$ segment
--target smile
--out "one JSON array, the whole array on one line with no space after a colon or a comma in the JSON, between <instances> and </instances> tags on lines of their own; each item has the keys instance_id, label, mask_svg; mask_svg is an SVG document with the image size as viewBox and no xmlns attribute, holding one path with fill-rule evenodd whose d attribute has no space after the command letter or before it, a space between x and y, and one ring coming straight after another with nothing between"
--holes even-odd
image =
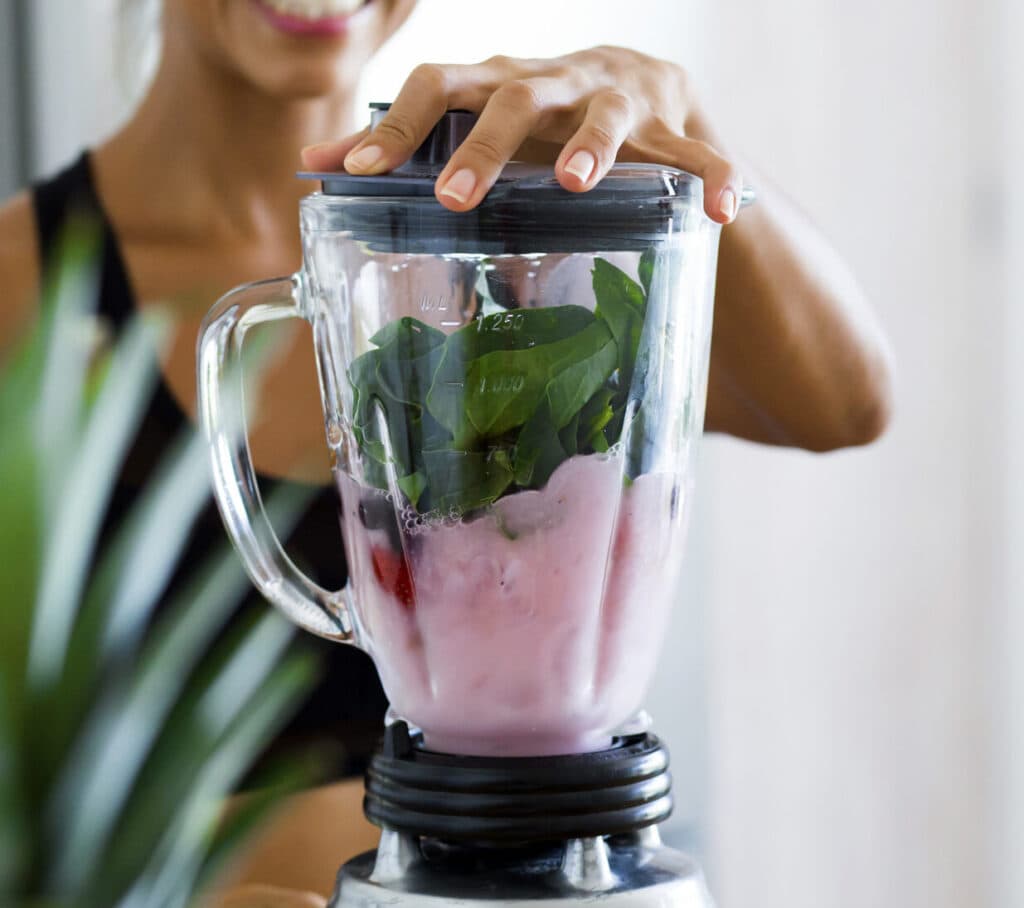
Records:
<instances>
[{"instance_id":1,"label":"smile","mask_svg":"<svg viewBox=\"0 0 1024 908\"><path fill-rule=\"evenodd\" d=\"M253 0L254 4L269 23L280 30L294 34L321 35L334 35L345 31L351 17L373 0Z\"/></svg>"}]
</instances>

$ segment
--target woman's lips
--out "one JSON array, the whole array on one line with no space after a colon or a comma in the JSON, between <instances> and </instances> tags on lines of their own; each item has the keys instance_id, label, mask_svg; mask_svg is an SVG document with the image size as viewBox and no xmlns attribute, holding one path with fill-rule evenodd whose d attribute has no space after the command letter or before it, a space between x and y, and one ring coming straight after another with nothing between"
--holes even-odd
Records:
<instances>
[{"instance_id":1,"label":"woman's lips","mask_svg":"<svg viewBox=\"0 0 1024 908\"><path fill-rule=\"evenodd\" d=\"M373 0L251 0L267 22L279 30L293 35L324 36L338 35L345 32L351 19Z\"/></svg>"}]
</instances>

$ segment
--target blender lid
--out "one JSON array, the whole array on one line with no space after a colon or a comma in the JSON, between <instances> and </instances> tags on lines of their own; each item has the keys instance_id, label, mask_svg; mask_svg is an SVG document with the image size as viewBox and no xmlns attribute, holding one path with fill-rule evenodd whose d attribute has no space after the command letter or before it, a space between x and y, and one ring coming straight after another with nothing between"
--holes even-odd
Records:
<instances>
[{"instance_id":1,"label":"blender lid","mask_svg":"<svg viewBox=\"0 0 1024 908\"><path fill-rule=\"evenodd\" d=\"M573 193L563 188L555 178L553 166L511 162L506 166L481 204L502 199L535 199L539 201L570 200L586 204L611 201L630 202L658 199L702 199L702 180L677 168L645 163L618 163L587 193ZM321 181L323 195L354 197L433 197L435 181L456 149L469 134L477 119L476 114L463 110L452 110L445 114L410 159L393 171L377 175L358 175L341 172L300 172L299 177ZM376 126L390 107L389 103L371 103L371 125Z\"/></svg>"},{"instance_id":2,"label":"blender lid","mask_svg":"<svg viewBox=\"0 0 1024 908\"><path fill-rule=\"evenodd\" d=\"M298 176L321 181L322 193L315 197L319 205L330 211L332 229L348 232L374 252L401 253L495 255L644 250L663 244L672 233L717 227L703 211L703 180L679 169L651 164L616 164L596 186L584 193L569 192L557 182L552 166L510 162L480 204L467 212L452 212L434 198L434 183L456 148L466 138L477 119L470 111L454 110L444 115L409 161L387 174L365 176L339 172L302 173ZM389 105L379 103L373 106L373 123L379 122Z\"/></svg>"}]
</instances>

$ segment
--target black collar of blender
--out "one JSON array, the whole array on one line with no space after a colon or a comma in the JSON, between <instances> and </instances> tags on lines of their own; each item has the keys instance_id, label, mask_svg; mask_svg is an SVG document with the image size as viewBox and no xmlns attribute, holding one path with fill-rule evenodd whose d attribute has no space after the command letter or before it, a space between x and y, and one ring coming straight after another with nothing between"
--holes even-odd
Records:
<instances>
[{"instance_id":1,"label":"black collar of blender","mask_svg":"<svg viewBox=\"0 0 1024 908\"><path fill-rule=\"evenodd\" d=\"M413 835L446 841L505 846L631 833L666 820L672 809L667 750L655 736L644 734L615 739L608 748L596 752L545 757L481 757L447 754L425 749L420 733L411 733L401 720L387 727L382 748L373 758L367 776L364 810L368 819L377 825Z\"/></svg>"}]
</instances>

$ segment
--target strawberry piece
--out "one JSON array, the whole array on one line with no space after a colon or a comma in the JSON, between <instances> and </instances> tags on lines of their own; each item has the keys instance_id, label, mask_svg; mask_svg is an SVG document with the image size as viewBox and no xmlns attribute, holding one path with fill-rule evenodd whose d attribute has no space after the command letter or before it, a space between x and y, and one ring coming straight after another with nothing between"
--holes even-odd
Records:
<instances>
[{"instance_id":1,"label":"strawberry piece","mask_svg":"<svg viewBox=\"0 0 1024 908\"><path fill-rule=\"evenodd\" d=\"M414 593L412 580L407 563L402 554L397 553L386 547L373 547L370 552L375 577L382 588L393 595L407 608L411 608L414 603Z\"/></svg>"}]
</instances>

